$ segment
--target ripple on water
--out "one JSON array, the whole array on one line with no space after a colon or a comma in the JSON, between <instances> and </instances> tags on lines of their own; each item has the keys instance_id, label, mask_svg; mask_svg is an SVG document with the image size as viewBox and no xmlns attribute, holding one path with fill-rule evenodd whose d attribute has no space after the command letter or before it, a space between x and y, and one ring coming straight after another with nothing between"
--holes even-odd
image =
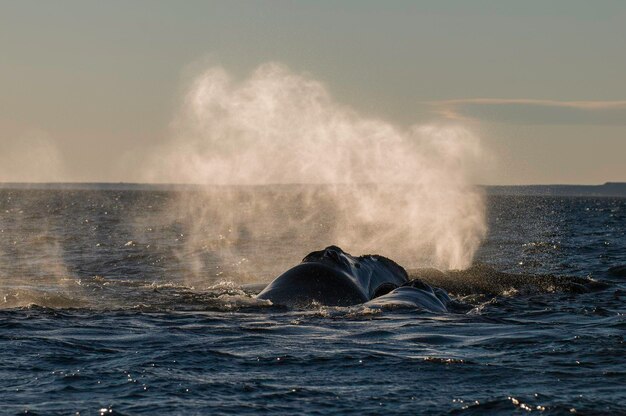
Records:
<instances>
[{"instance_id":1,"label":"ripple on water","mask_svg":"<svg viewBox=\"0 0 626 416\"><path fill-rule=\"evenodd\" d=\"M276 241L260 246L241 240L226 249L249 249L249 262L221 264L214 248L225 248L202 234L204 248L185 251L184 240L192 237L175 222L164 224L158 213L173 194L124 192L48 194L46 204L20 203L18 194L0 193L0 301L4 300L0 314L0 399L3 413L12 414L236 414L509 414L516 413L573 414L626 414L624 355L626 303L624 282L615 267L626 264L625 230L626 199L578 198L489 198L490 233L477 256L479 264L469 271L429 276L454 293L461 306L446 314L313 306L308 310L290 310L258 302L241 283L268 281L281 266L298 260L314 242ZM210 271L200 276L191 266ZM287 252L283 260L271 253ZM259 269L245 268L258 263Z\"/></svg>"}]
</instances>

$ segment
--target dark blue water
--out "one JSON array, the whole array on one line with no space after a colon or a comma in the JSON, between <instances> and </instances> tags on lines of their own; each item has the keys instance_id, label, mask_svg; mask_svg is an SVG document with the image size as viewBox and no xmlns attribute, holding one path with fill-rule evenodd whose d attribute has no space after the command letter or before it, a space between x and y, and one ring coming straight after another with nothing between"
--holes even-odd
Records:
<instances>
[{"instance_id":1,"label":"dark blue water","mask_svg":"<svg viewBox=\"0 0 626 416\"><path fill-rule=\"evenodd\" d=\"M503 271L520 274L526 283L482 284L475 276L464 283L467 290L455 297L467 305L467 313L435 314L417 311L374 311L355 308L319 308L303 311L280 309L255 300L241 284L269 280L276 271L296 263L311 250L322 248L314 242L300 239L256 245L241 239L237 243L245 257L225 257L221 253L234 250L208 238L201 242L202 230L192 230L167 209L176 192L1 190L0 203L0 414L239 414L263 412L275 414L506 414L531 412L550 414L626 414L626 278L607 272L610 267L626 264L626 198L488 197L489 233L475 260ZM534 274L590 278L610 284L605 288L578 294L556 279L554 284L535 284Z\"/></svg>"}]
</instances>

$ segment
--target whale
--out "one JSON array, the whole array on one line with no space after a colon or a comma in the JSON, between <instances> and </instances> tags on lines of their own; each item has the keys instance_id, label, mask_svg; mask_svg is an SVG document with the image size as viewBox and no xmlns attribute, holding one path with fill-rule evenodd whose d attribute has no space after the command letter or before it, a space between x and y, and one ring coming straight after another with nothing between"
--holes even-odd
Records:
<instances>
[{"instance_id":1,"label":"whale","mask_svg":"<svg viewBox=\"0 0 626 416\"><path fill-rule=\"evenodd\" d=\"M447 291L462 296L476 295L499 296L512 290L550 292L557 290L575 293L586 293L609 288L610 284L588 278L564 276L518 274L501 272L488 265L478 263L465 270L452 270L445 272L430 268L413 269L408 272L394 261L379 255L353 256L336 246L329 246L322 250L313 252L304 257L301 263L283 273L268 284L260 283L245 286L244 290L250 295L262 300L268 300L275 305L300 308L314 306L362 306L374 309L418 309L433 312L465 312L469 305L451 298ZM622 265L609 269L608 273L614 276L622 276L626 267Z\"/></svg>"},{"instance_id":2,"label":"whale","mask_svg":"<svg viewBox=\"0 0 626 416\"><path fill-rule=\"evenodd\" d=\"M359 305L375 309L395 309L406 308L419 309L435 312L447 312L447 305L452 301L445 290L431 287L419 279L411 279L404 268L388 258L378 255L353 256L336 246L329 246L322 250L310 253L299 264L280 275L257 295L257 299L270 300L273 304L291 307L305 307L313 305L345 307Z\"/></svg>"},{"instance_id":3,"label":"whale","mask_svg":"<svg viewBox=\"0 0 626 416\"><path fill-rule=\"evenodd\" d=\"M386 294L375 298L365 303L363 307L374 309L418 309L436 313L443 313L448 312L448 306L453 302L446 291L440 288L434 288L418 279L411 279L410 281Z\"/></svg>"},{"instance_id":4,"label":"whale","mask_svg":"<svg viewBox=\"0 0 626 416\"><path fill-rule=\"evenodd\" d=\"M257 299L270 300L273 304L291 307L304 307L314 304L328 306L349 306L363 304L375 298L387 294L409 282L408 274L404 268L388 258L378 255L353 256L336 246L329 246L322 250L313 252L304 257L301 263L288 270L277 277L257 295Z\"/></svg>"}]
</instances>

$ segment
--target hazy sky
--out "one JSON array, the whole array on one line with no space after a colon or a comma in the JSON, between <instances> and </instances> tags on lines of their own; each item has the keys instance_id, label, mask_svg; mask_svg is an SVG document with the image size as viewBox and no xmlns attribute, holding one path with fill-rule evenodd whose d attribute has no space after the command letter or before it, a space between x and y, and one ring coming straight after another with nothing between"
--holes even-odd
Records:
<instances>
[{"instance_id":1,"label":"hazy sky","mask_svg":"<svg viewBox=\"0 0 626 416\"><path fill-rule=\"evenodd\" d=\"M335 100L369 116L386 119L403 127L443 118L467 124L477 131L493 158L492 167L481 174L480 182L495 184L545 183L597 183L626 180L626 1L317 1L304 2L284 1L56 1L0 0L0 181L138 181L141 177L135 169L143 155L173 134L170 128L189 78L209 65L220 65L241 78L264 62L276 61L325 83Z\"/></svg>"}]
</instances>

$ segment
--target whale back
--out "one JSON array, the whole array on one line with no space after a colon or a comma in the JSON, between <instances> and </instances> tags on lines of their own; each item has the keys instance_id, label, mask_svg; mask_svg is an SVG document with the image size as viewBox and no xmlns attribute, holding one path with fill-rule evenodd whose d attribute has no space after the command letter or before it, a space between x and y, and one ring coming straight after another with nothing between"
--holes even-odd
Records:
<instances>
[{"instance_id":1,"label":"whale back","mask_svg":"<svg viewBox=\"0 0 626 416\"><path fill-rule=\"evenodd\" d=\"M437 288L434 289L430 286L418 279L413 279L406 284L384 295L371 300L364 305L367 307L390 309L404 308L419 309L439 313L448 311L447 306L452 300L444 290Z\"/></svg>"},{"instance_id":2,"label":"whale back","mask_svg":"<svg viewBox=\"0 0 626 416\"><path fill-rule=\"evenodd\" d=\"M348 306L366 302L375 297L385 294L402 285L408 281L408 274L403 268L387 258L376 255L370 255L355 257L345 252L337 246L330 246L323 250L313 252L304 257L301 263L280 275L257 296L260 299L269 299L274 303L289 306L305 306L314 303L330 306Z\"/></svg>"},{"instance_id":3,"label":"whale back","mask_svg":"<svg viewBox=\"0 0 626 416\"><path fill-rule=\"evenodd\" d=\"M367 287L368 297L370 299L383 295L398 287L407 283L409 279L408 274L404 268L388 258L378 255L365 255L357 258L360 270L357 274L363 287Z\"/></svg>"},{"instance_id":4,"label":"whale back","mask_svg":"<svg viewBox=\"0 0 626 416\"><path fill-rule=\"evenodd\" d=\"M367 302L369 298L350 276L336 269L322 263L301 263L282 274L272 281L256 298L270 300L275 304L292 307L304 307L317 304L328 306L348 306Z\"/></svg>"}]
</instances>

